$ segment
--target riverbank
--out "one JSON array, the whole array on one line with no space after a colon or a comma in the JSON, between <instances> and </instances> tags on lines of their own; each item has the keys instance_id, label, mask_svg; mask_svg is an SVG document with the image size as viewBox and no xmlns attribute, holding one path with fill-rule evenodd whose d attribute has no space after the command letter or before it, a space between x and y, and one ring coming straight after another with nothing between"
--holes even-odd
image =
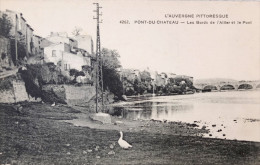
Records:
<instances>
[{"instance_id":1,"label":"riverbank","mask_svg":"<svg viewBox=\"0 0 260 165\"><path fill-rule=\"evenodd\" d=\"M105 125L89 120L87 110L79 107L69 107L65 105L58 105L52 108L49 104L33 103L22 103L19 105L14 105L0 104L0 139L1 143L0 148L0 164L102 164L260 164L260 143L252 142L202 138L200 133L208 130L197 129L195 125L176 122L143 121L129 120L116 117L112 117L112 124ZM117 143L119 136L118 130L123 130L124 134L124 139L134 146L131 150L122 150Z\"/></svg>"}]
</instances>

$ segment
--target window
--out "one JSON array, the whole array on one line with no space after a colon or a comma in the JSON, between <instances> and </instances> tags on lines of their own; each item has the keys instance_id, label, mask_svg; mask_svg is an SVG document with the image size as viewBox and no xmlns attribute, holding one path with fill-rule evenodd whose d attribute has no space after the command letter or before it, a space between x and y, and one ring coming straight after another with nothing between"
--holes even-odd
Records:
<instances>
[{"instance_id":1,"label":"window","mask_svg":"<svg viewBox=\"0 0 260 165\"><path fill-rule=\"evenodd\" d=\"M64 64L64 70L68 70L68 65L66 64Z\"/></svg>"},{"instance_id":2,"label":"window","mask_svg":"<svg viewBox=\"0 0 260 165\"><path fill-rule=\"evenodd\" d=\"M56 57L56 50L52 50L52 57Z\"/></svg>"}]
</instances>

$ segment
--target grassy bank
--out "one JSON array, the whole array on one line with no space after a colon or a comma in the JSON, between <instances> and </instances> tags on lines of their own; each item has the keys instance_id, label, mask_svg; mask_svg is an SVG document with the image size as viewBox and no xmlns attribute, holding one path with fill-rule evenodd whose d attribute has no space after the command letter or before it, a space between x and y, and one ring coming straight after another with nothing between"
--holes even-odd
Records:
<instances>
[{"instance_id":1,"label":"grassy bank","mask_svg":"<svg viewBox=\"0 0 260 165\"><path fill-rule=\"evenodd\" d=\"M81 114L81 112L72 108L65 106L59 106L51 107L50 105L37 103L31 104L25 103L20 106L8 105L0 105L0 164L260 164L260 143L214 139L210 139L199 137L174 135L140 131L130 132L124 132L124 139L133 145L132 150L123 150L116 144L119 136L118 131L106 129L96 129L85 127L77 127L71 124L59 121L62 120L70 120L75 118ZM111 144L115 147L110 146Z\"/></svg>"}]
</instances>

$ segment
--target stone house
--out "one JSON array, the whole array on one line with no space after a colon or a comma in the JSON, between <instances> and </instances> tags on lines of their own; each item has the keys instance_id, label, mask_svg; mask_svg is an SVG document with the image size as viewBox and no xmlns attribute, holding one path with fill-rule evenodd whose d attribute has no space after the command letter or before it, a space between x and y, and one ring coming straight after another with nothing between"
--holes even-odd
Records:
<instances>
[{"instance_id":1,"label":"stone house","mask_svg":"<svg viewBox=\"0 0 260 165\"><path fill-rule=\"evenodd\" d=\"M93 47L93 43L91 37L86 38L82 37L79 41L74 38L72 38L68 37L66 33L54 33L52 32L49 36L41 40L41 46L43 49L44 55L44 62L51 62L58 66L60 66L61 71L65 71L68 76L68 74L70 69L76 69L80 71L84 71L86 78L90 80L93 75L92 73L94 60L93 55L93 49L90 47ZM91 52L89 52L85 49L82 48L86 48ZM76 38L80 38L79 36ZM87 45L90 44L90 46ZM80 47L77 46L80 45Z\"/></svg>"},{"instance_id":2,"label":"stone house","mask_svg":"<svg viewBox=\"0 0 260 165\"><path fill-rule=\"evenodd\" d=\"M74 36L73 39L77 41L78 44L77 47L78 48L86 50L89 55L90 55L94 54L93 41L91 36L87 35L77 35L79 36Z\"/></svg>"},{"instance_id":3,"label":"stone house","mask_svg":"<svg viewBox=\"0 0 260 165\"><path fill-rule=\"evenodd\" d=\"M37 35L33 35L34 50L34 54L37 55L43 55L43 50L41 46L42 40L43 38Z\"/></svg>"},{"instance_id":4,"label":"stone house","mask_svg":"<svg viewBox=\"0 0 260 165\"><path fill-rule=\"evenodd\" d=\"M75 52L71 51L70 47L71 46L66 43L57 43L53 44L43 48L44 50L44 62L51 62L60 67L61 70L69 72L70 69L76 69L80 71L82 70L82 66L89 66L91 65L91 61L89 57L84 55L82 52Z\"/></svg>"},{"instance_id":5,"label":"stone house","mask_svg":"<svg viewBox=\"0 0 260 165\"><path fill-rule=\"evenodd\" d=\"M25 44L26 46L26 50L27 54L33 54L34 52L33 35L33 31L34 31L32 27L28 24L27 23L22 13L19 13L11 10L7 10L3 12L0 12L2 14L7 14L7 15L11 22L13 26L10 32L11 37L14 38L17 34L17 40Z\"/></svg>"}]
</instances>

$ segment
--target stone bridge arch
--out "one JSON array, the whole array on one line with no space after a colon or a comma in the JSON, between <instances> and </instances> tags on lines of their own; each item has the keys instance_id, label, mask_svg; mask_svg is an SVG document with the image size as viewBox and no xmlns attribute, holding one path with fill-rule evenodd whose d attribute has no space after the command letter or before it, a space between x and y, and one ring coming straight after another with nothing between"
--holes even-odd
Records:
<instances>
[{"instance_id":1,"label":"stone bridge arch","mask_svg":"<svg viewBox=\"0 0 260 165\"><path fill-rule=\"evenodd\" d=\"M237 90L238 88L238 86L236 85L229 84L225 84L220 86L220 90Z\"/></svg>"},{"instance_id":2,"label":"stone bridge arch","mask_svg":"<svg viewBox=\"0 0 260 165\"><path fill-rule=\"evenodd\" d=\"M246 90L250 89L254 89L254 84L247 83L243 83L238 85L238 90L241 89L246 89Z\"/></svg>"},{"instance_id":3,"label":"stone bridge arch","mask_svg":"<svg viewBox=\"0 0 260 165\"><path fill-rule=\"evenodd\" d=\"M206 85L201 89L205 90L209 89L214 90L218 90L219 92L220 88L220 87L216 85Z\"/></svg>"}]
</instances>

